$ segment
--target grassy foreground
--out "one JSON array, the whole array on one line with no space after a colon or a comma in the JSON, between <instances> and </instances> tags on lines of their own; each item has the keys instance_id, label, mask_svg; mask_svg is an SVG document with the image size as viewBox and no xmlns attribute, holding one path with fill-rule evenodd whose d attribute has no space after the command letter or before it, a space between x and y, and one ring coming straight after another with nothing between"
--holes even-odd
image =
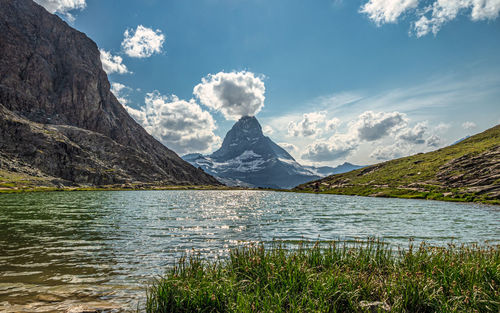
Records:
<instances>
[{"instance_id":1,"label":"grassy foreground","mask_svg":"<svg viewBox=\"0 0 500 313\"><path fill-rule=\"evenodd\" d=\"M268 249L261 245L244 247L232 250L227 260L213 263L202 260L198 257L183 258L161 278L148 288L146 312L387 312L500 312L500 247L488 247L470 246L439 248L423 245L415 249L393 251L381 242L369 241L352 244L332 243L327 246L301 246L297 249L290 249L277 243Z\"/></svg>"}]
</instances>

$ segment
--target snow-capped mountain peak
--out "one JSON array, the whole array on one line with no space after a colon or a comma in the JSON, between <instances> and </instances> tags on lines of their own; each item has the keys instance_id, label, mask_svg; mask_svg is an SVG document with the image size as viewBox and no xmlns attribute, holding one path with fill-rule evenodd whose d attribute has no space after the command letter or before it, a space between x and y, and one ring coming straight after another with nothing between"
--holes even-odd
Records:
<instances>
[{"instance_id":1,"label":"snow-capped mountain peak","mask_svg":"<svg viewBox=\"0 0 500 313\"><path fill-rule=\"evenodd\" d=\"M182 158L197 167L201 167L206 172L214 176L227 185L235 185L249 187L291 188L303 183L322 177L313 167L302 166L285 150L263 134L261 125L255 117L245 116L235 123L224 139L221 148L210 155L192 154L186 155Z\"/></svg>"}]
</instances>

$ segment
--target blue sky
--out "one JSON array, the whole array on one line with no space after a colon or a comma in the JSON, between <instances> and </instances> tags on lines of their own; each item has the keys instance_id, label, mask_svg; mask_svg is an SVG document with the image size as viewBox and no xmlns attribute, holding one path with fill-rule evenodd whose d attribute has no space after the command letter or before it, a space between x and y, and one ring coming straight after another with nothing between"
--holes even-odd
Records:
<instances>
[{"instance_id":1,"label":"blue sky","mask_svg":"<svg viewBox=\"0 0 500 313\"><path fill-rule=\"evenodd\" d=\"M414 153L436 149L467 135L477 133L500 123L500 0L471 1L413 0L312 1L294 0L191 0L175 1L146 0L138 1L114 0L37 0L44 6L93 39L107 56L109 78L115 93L136 120L158 139L178 153L199 152L207 153L215 149L238 117L245 114L255 114L271 138L291 152L301 163L334 165L347 161L360 164L367 164Z\"/></svg>"}]
</instances>

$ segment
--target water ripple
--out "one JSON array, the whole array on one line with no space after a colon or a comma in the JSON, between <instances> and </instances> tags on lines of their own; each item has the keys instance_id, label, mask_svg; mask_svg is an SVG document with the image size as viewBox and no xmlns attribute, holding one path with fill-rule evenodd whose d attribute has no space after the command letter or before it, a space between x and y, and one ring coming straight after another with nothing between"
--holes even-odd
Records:
<instances>
[{"instance_id":1,"label":"water ripple","mask_svg":"<svg viewBox=\"0 0 500 313\"><path fill-rule=\"evenodd\" d=\"M202 257L215 258L223 257L231 247L252 242L269 242L275 239L293 242L304 240L331 240L379 237L395 245L407 245L409 238L435 245L444 245L452 241L458 243L479 242L500 243L500 207L415 200L369 198L328 195L300 194L257 191L128 191L124 192L67 192L0 195L0 311L62 311L74 303L97 303L113 311L135 311L138 301L144 297L144 283L159 275L179 256L192 253L200 253Z\"/></svg>"}]
</instances>

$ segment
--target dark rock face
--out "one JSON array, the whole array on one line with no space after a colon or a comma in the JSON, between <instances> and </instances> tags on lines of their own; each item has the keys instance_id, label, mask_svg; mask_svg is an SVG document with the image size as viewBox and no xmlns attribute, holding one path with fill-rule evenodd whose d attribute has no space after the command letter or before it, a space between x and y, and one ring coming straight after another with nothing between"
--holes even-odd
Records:
<instances>
[{"instance_id":1,"label":"dark rock face","mask_svg":"<svg viewBox=\"0 0 500 313\"><path fill-rule=\"evenodd\" d=\"M131 182L151 182L167 184L220 184L214 178L187 163L152 137L132 119L110 91L110 85L106 74L102 69L99 51L95 43L84 34L70 27L58 17L49 13L31 0L0 0L0 153L4 160L0 165L1 169L8 169L10 165L5 160L11 159L40 169L43 173L72 182L86 184L101 184Z\"/></svg>"},{"instance_id":2,"label":"dark rock face","mask_svg":"<svg viewBox=\"0 0 500 313\"><path fill-rule=\"evenodd\" d=\"M230 131L226 134L221 148L214 152L210 157L220 162L224 162L237 157L248 151L252 151L266 159L274 157L290 160L294 158L285 150L273 142L270 138L263 135L261 125L255 117L244 116L238 122L234 124Z\"/></svg>"},{"instance_id":3,"label":"dark rock face","mask_svg":"<svg viewBox=\"0 0 500 313\"><path fill-rule=\"evenodd\" d=\"M226 135L220 149L208 156L197 154L192 154L182 157L187 161L194 165L215 176L222 182L229 185L235 185L249 187L282 188L290 188L300 184L320 177L308 169L297 163L293 157L269 138L263 135L261 126L255 117L244 116L238 121Z\"/></svg>"}]
</instances>

